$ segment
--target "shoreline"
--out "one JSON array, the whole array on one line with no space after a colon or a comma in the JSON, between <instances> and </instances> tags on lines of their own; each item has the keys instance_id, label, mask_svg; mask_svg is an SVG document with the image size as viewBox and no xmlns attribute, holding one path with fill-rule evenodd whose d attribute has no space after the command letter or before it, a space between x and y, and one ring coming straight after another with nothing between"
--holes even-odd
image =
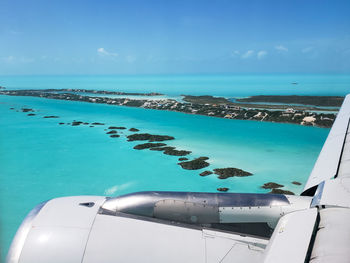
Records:
<instances>
[{"instance_id":1,"label":"shoreline","mask_svg":"<svg viewBox=\"0 0 350 263\"><path fill-rule=\"evenodd\" d=\"M130 95L130 93L76 89L48 89L44 90L0 90L0 95L40 97L40 98L64 100L75 101L122 106L139 107L139 108L163 110L179 112L197 115L230 119L248 120L263 121L281 123L286 123L325 128L330 128L335 120L336 114L332 113L318 113L306 111L305 109L301 110L296 107L285 105L285 110L273 110L256 108L251 104L247 107L237 103L235 104L231 102L227 103L225 98L217 98L210 96L187 96L191 98L191 102L185 101L184 103L171 99L164 99L156 100L120 98L99 97L80 95L72 93L64 93L65 91L70 92L80 92L102 94L107 94ZM139 93L137 94L145 97L149 96L162 95L158 93ZM211 103L202 104L210 99ZM203 97L206 99L203 101Z\"/></svg>"}]
</instances>

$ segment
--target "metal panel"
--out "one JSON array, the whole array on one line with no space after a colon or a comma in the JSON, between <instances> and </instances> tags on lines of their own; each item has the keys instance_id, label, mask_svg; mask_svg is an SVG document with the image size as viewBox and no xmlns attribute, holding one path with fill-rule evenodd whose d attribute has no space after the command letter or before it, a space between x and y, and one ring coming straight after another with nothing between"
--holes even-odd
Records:
<instances>
[{"instance_id":1,"label":"metal panel","mask_svg":"<svg viewBox=\"0 0 350 263\"><path fill-rule=\"evenodd\" d=\"M320 220L319 229L316 236L312 252L311 257L310 263L327 263L331 262L342 263L346 263L350 262L350 252L349 248L350 240L350 210L347 208L328 208L320 210Z\"/></svg>"},{"instance_id":2,"label":"metal panel","mask_svg":"<svg viewBox=\"0 0 350 263\"><path fill-rule=\"evenodd\" d=\"M24 245L27 238L28 234L31 230L33 221L38 214L42 208L47 202L44 202L39 204L31 210L23 221L21 225L17 231L10 247L6 260L7 263L17 263L21 254Z\"/></svg>"},{"instance_id":3,"label":"metal panel","mask_svg":"<svg viewBox=\"0 0 350 263\"><path fill-rule=\"evenodd\" d=\"M33 226L64 226L84 228L90 228L99 208L105 200L105 197L95 196L74 196L72 197L65 197L53 199L48 202L42 209L38 215L33 222ZM82 206L80 203L88 203L94 201L95 205L91 207Z\"/></svg>"},{"instance_id":4,"label":"metal panel","mask_svg":"<svg viewBox=\"0 0 350 263\"><path fill-rule=\"evenodd\" d=\"M346 140L344 146L341 160L337 176L340 178L345 177L350 177L350 135L350 130L348 130Z\"/></svg>"},{"instance_id":5,"label":"metal panel","mask_svg":"<svg viewBox=\"0 0 350 263\"><path fill-rule=\"evenodd\" d=\"M201 230L192 229L128 218L115 216L101 215L97 215L95 222L91 231L87 245L83 263L100 263L121 262L125 263L146 262L167 262L171 263L186 262L205 262L205 242Z\"/></svg>"},{"instance_id":6,"label":"metal panel","mask_svg":"<svg viewBox=\"0 0 350 263\"><path fill-rule=\"evenodd\" d=\"M283 195L250 194L232 193L204 193L182 192L140 192L109 199L104 203L100 212L103 214L112 214L118 212L153 217L154 215L154 208L156 203L166 200L187 202L205 206L220 207L226 206L227 207L231 206L242 207L268 206L289 205L288 199Z\"/></svg>"},{"instance_id":7,"label":"metal panel","mask_svg":"<svg viewBox=\"0 0 350 263\"><path fill-rule=\"evenodd\" d=\"M318 213L316 207L311 209L294 212L286 215L281 218L276 227L268 245L265 251L265 256L264 263L273 263L277 262L292 263L304 263L317 217Z\"/></svg>"},{"instance_id":8,"label":"metal panel","mask_svg":"<svg viewBox=\"0 0 350 263\"><path fill-rule=\"evenodd\" d=\"M217 206L213 206L198 204L191 202L186 202L174 200L163 200L155 203L154 213L154 217L156 218L180 222L201 224L219 222L219 210Z\"/></svg>"},{"instance_id":9,"label":"metal panel","mask_svg":"<svg viewBox=\"0 0 350 263\"><path fill-rule=\"evenodd\" d=\"M19 257L19 262L70 262L69 257L76 260L80 257L81 260L87 239L88 234L100 206L104 201L106 197L86 196L78 196L74 197L68 197L53 199L35 208L28 216L30 225L25 222L27 235L23 236L24 232L22 230L17 233L12 246L17 247L24 246ZM10 252L9 257L10 262L17 262ZM80 203L94 203L94 205L85 206L81 206Z\"/></svg>"},{"instance_id":10,"label":"metal panel","mask_svg":"<svg viewBox=\"0 0 350 263\"><path fill-rule=\"evenodd\" d=\"M264 248L266 247L267 241L249 237L244 237L236 235L229 235L225 233L215 231L207 230L202 230L206 241L206 263L229 262L241 263L246 262L253 263L258 262L262 262Z\"/></svg>"},{"instance_id":11,"label":"metal panel","mask_svg":"<svg viewBox=\"0 0 350 263\"><path fill-rule=\"evenodd\" d=\"M350 95L347 95L329 134L326 141L316 162L308 180L304 188L304 192L313 187L326 180L334 177L337 173L342 151L345 138L348 126L350 117Z\"/></svg>"},{"instance_id":12,"label":"metal panel","mask_svg":"<svg viewBox=\"0 0 350 263\"><path fill-rule=\"evenodd\" d=\"M31 229L21 254L19 263L63 263L61 262L72 263L81 262L83 256L86 243L90 229L85 229L61 227L36 227Z\"/></svg>"},{"instance_id":13,"label":"metal panel","mask_svg":"<svg viewBox=\"0 0 350 263\"><path fill-rule=\"evenodd\" d=\"M350 208L350 177L340 177L333 180L328 180L320 185L319 187L321 191L320 194L316 194L313 200L312 205L313 207L318 206L318 207L325 206L335 206L346 207Z\"/></svg>"}]
</instances>

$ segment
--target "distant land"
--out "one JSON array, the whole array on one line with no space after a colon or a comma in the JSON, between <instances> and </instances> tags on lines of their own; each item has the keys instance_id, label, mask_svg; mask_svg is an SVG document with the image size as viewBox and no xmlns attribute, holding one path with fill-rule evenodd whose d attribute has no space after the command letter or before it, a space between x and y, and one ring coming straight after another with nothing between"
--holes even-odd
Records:
<instances>
[{"instance_id":1,"label":"distant land","mask_svg":"<svg viewBox=\"0 0 350 263\"><path fill-rule=\"evenodd\" d=\"M334 112L337 109L323 109L315 107L305 106L297 106L285 104L281 105L251 104L234 103L225 98L209 96L198 96L184 95L183 99L185 103L172 99L149 100L146 96L158 95L158 93L137 93L137 95L144 95L145 99L116 98L95 96L89 94L102 94L135 95L135 93L130 93L74 89L65 90L59 89L51 89L47 90L0 90L0 95L19 96L28 96L52 99L76 101L122 106L139 107L147 109L152 109L174 111L185 113L230 119L249 120L285 123L331 128L336 116ZM324 99L316 95L316 101L323 101ZM333 97L327 96L326 98L334 99ZM332 112L324 113L331 110Z\"/></svg>"},{"instance_id":2,"label":"distant land","mask_svg":"<svg viewBox=\"0 0 350 263\"><path fill-rule=\"evenodd\" d=\"M235 101L242 102L258 102L281 103L294 104L313 105L318 106L335 107L339 107L341 106L344 99L344 97L338 96L310 96L288 95L289 96L282 95L260 95L256 96L252 96L248 98L235 99L237 100Z\"/></svg>"},{"instance_id":3,"label":"distant land","mask_svg":"<svg viewBox=\"0 0 350 263\"><path fill-rule=\"evenodd\" d=\"M294 101L297 101L299 97L308 97L306 100L300 99L300 101L307 101L311 104L307 104L292 102L287 102L287 98L285 102L279 102L282 103L278 105L272 104L262 104L265 103L271 103L268 101L261 101L260 100L261 104L245 103L244 104L243 99L236 99L238 102L233 102L226 98L222 97L216 97L208 95L195 96L191 95L181 95L184 97L183 100L190 103L200 104L215 105L228 105L247 108L264 109L276 109L283 110L292 107L297 110L306 111L334 111L334 109L326 108L319 108L318 106L330 107L325 105L318 105L311 103L313 96L280 96L283 97L293 97ZM341 98L339 106L333 106L336 107L340 107L344 97L322 96L316 96L315 103L319 104L323 101L326 105L325 101L329 98L332 100L335 100L332 98ZM295 105L291 106L290 104L302 104L306 106ZM281 97L279 96L262 96L265 97ZM255 97L261 97L259 96L252 96ZM249 97L248 100L253 97Z\"/></svg>"}]
</instances>

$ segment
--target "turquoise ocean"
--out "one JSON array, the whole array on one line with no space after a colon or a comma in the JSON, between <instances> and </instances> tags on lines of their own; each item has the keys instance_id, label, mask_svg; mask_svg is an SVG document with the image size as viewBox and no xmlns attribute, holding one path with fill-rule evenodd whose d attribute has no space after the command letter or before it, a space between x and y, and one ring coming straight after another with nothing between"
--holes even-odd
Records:
<instances>
[{"instance_id":1,"label":"turquoise ocean","mask_svg":"<svg viewBox=\"0 0 350 263\"><path fill-rule=\"evenodd\" d=\"M1 260L5 257L12 238L25 215L38 203L55 197L75 195L100 195L113 196L137 191L152 190L195 191L216 192L217 187L228 187L230 192L268 192L259 187L267 182L275 182L285 185L285 188L299 194L304 187L291 184L292 180L305 184L330 129L285 124L222 119L181 113L146 109L26 97L0 96L0 236ZM242 97L261 94L334 95L344 95L350 91L350 75L185 75L113 76L0 76L0 85L10 89L78 88L130 92L159 92L172 97L178 97L182 94L201 95L205 94L229 97ZM146 150L134 150L133 146L142 142L127 142L125 135L132 134L126 129L120 138L109 138L105 130L109 125L139 128L143 132L175 136L176 139L167 143L178 148L192 151L188 158L208 156L210 164L209 169L229 167L236 167L255 174L249 177L220 180L214 175L202 177L198 174L206 169L194 171L184 170L178 164L178 157L165 155L161 152ZM74 120L89 122L102 122L106 125L91 127L84 125L80 126L58 125L59 122L70 123ZM29 116L19 110L24 107L34 109L36 116ZM60 116L56 119L47 119L42 117L49 115Z\"/></svg>"}]
</instances>

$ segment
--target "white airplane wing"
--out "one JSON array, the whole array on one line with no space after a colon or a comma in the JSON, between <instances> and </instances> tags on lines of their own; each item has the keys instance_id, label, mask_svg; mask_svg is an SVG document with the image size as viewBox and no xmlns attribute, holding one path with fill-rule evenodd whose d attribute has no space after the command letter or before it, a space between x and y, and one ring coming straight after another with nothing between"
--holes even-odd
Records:
<instances>
[{"instance_id":1,"label":"white airplane wing","mask_svg":"<svg viewBox=\"0 0 350 263\"><path fill-rule=\"evenodd\" d=\"M350 149L349 129L350 107L350 95L347 95L339 112L330 132L317 160L304 189L304 195L313 195L318 185L322 182L332 178L341 177L346 174L350 174L350 163L349 159Z\"/></svg>"},{"instance_id":2,"label":"white airplane wing","mask_svg":"<svg viewBox=\"0 0 350 263\"><path fill-rule=\"evenodd\" d=\"M338 263L343 262L350 262L350 163L350 132L349 128L350 112L350 95L347 95L339 112L335 122L323 147L305 187L302 195L307 196L314 196L310 207L300 219L298 225L294 225L298 220L292 218L284 223L286 217L303 212L298 211L294 212L281 218L269 243L269 249L266 250L266 262L279 262L283 260L285 262L304 262L301 257L299 261L292 261L296 258L289 252L299 248L299 253L307 248L304 259L306 258L305 262L318 263L334 262ZM306 226L308 225L307 229L304 229L304 239L296 237L297 233ZM311 210L317 210L317 217L311 217ZM309 246L304 245L300 248L300 242L304 242L307 238ZM313 231L311 237L309 234L311 230ZM287 254L289 259L284 259ZM281 260L275 260L279 257Z\"/></svg>"},{"instance_id":3,"label":"white airplane wing","mask_svg":"<svg viewBox=\"0 0 350 263\"><path fill-rule=\"evenodd\" d=\"M89 196L82 196L57 198L38 205L28 215L18 230L10 248L7 259L7 263L75 262L84 263L123 262L225 262L258 262L271 263L278 262L293 263L350 262L350 141L349 130L350 108L350 95L345 100L301 196L294 196L270 194L206 193L176 192L140 192L112 198Z\"/></svg>"}]
</instances>

